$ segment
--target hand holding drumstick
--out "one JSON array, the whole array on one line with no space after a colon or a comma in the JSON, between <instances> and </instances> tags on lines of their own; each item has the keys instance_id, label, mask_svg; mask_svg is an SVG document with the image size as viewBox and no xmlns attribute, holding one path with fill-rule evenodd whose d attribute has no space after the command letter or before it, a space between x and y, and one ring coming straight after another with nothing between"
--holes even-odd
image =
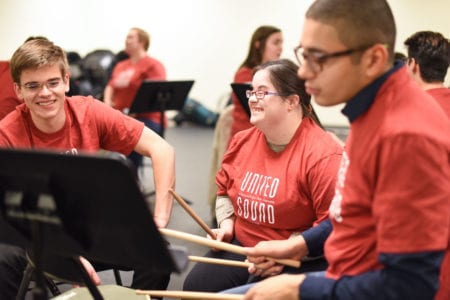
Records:
<instances>
[{"instance_id":1,"label":"hand holding drumstick","mask_svg":"<svg viewBox=\"0 0 450 300\"><path fill-rule=\"evenodd\" d=\"M246 249L252 249L229 244L232 238L232 234L234 226L234 219L228 219L222 222L222 228L213 230L208 227L208 226L190 207L172 188L169 191L177 201L205 231L213 240L197 236L168 229L160 228L160 232L165 235L201 244L210 247L214 249L223 250L244 255L247 255ZM266 260L274 261L277 263L294 267L300 267L300 261L288 259L273 259L265 256Z\"/></svg>"}]
</instances>

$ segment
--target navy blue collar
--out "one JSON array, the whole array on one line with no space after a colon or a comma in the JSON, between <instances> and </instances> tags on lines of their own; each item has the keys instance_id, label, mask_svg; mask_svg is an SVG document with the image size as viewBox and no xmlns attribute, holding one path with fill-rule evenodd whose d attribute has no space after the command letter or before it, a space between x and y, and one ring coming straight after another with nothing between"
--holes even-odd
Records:
<instances>
[{"instance_id":1,"label":"navy blue collar","mask_svg":"<svg viewBox=\"0 0 450 300\"><path fill-rule=\"evenodd\" d=\"M369 109L373 102L375 98L378 91L384 82L395 72L401 68L405 64L401 61L397 60L394 64L393 68L388 71L368 85L359 92L351 99L347 103L341 112L349 119L350 123L352 122Z\"/></svg>"}]
</instances>

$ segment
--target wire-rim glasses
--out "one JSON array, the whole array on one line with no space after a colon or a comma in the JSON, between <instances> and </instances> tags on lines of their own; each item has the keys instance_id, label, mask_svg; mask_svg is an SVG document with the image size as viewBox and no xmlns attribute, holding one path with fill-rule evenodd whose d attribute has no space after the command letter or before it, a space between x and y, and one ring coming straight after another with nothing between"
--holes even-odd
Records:
<instances>
[{"instance_id":1,"label":"wire-rim glasses","mask_svg":"<svg viewBox=\"0 0 450 300\"><path fill-rule=\"evenodd\" d=\"M63 82L61 78L55 78L49 80L45 82L28 82L26 83L21 85L24 89L31 93L35 93L41 90L44 86L45 85L48 90L53 90L58 88L61 84Z\"/></svg>"}]
</instances>

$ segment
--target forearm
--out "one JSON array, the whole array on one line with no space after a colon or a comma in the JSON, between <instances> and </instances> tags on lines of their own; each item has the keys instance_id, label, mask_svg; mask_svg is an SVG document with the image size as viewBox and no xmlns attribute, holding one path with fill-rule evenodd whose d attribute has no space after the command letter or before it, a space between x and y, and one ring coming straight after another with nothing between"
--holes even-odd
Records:
<instances>
[{"instance_id":1,"label":"forearm","mask_svg":"<svg viewBox=\"0 0 450 300\"><path fill-rule=\"evenodd\" d=\"M110 106L113 106L113 100L112 102L113 96L113 88L109 85L108 84L105 88L103 98L104 103L105 103Z\"/></svg>"},{"instance_id":2,"label":"forearm","mask_svg":"<svg viewBox=\"0 0 450 300\"><path fill-rule=\"evenodd\" d=\"M344 276L338 280L321 277L307 276L305 280L300 287L300 299L305 300L339 300L347 299L370 300L409 299L432 299L437 290L440 263L443 256L443 252L427 252L416 254L380 254L380 261L385 265L384 269L366 272L356 276Z\"/></svg>"},{"instance_id":3,"label":"forearm","mask_svg":"<svg viewBox=\"0 0 450 300\"><path fill-rule=\"evenodd\" d=\"M166 227L170 218L173 202L173 197L168 190L175 187L175 153L173 147L153 131L151 129L144 127L140 138L134 150L144 156L151 158L152 162L154 183L156 193L154 211L154 219L158 227Z\"/></svg>"},{"instance_id":4,"label":"forearm","mask_svg":"<svg viewBox=\"0 0 450 300\"><path fill-rule=\"evenodd\" d=\"M173 196L168 190L175 187L175 154L172 148L168 144L162 153L155 154L152 158L154 177L155 190L156 190L155 198L154 217L155 221L159 227L166 227L169 221L173 203Z\"/></svg>"},{"instance_id":5,"label":"forearm","mask_svg":"<svg viewBox=\"0 0 450 300\"><path fill-rule=\"evenodd\" d=\"M230 198L226 195L222 196L216 196L215 209L217 222L219 227L224 220L229 218L234 215L234 209Z\"/></svg>"},{"instance_id":6,"label":"forearm","mask_svg":"<svg viewBox=\"0 0 450 300\"><path fill-rule=\"evenodd\" d=\"M318 225L307 230L302 233L302 235L306 243L308 250L307 255L314 257L323 255L323 250L325 242L332 230L332 225L329 219L323 221Z\"/></svg>"}]
</instances>

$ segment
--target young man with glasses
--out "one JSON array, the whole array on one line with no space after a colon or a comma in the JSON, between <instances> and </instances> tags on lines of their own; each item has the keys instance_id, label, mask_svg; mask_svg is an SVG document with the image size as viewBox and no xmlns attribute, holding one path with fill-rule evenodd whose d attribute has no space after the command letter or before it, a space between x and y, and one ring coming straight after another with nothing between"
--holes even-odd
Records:
<instances>
[{"instance_id":1,"label":"young man with glasses","mask_svg":"<svg viewBox=\"0 0 450 300\"><path fill-rule=\"evenodd\" d=\"M324 276L303 275L281 275L264 280L249 290L243 299L362 299L433 299L439 287L439 274L441 263L448 248L450 228L450 139L450 125L447 117L432 97L425 93L409 76L403 63L394 63L395 27L394 18L387 2L383 0L316 0L307 11L302 34L296 54L301 65L298 73L305 81L306 88L318 104L328 106L345 103L343 111L350 121L350 130L337 179L336 192L329 211L332 230L325 244L325 253L329 266ZM266 256L281 258L292 257L298 247L274 241L261 247L247 249L248 258ZM448 299L448 295L444 295L439 299Z\"/></svg>"},{"instance_id":2,"label":"young man with glasses","mask_svg":"<svg viewBox=\"0 0 450 300\"><path fill-rule=\"evenodd\" d=\"M154 213L154 221L158 227L166 227L169 221L173 200L169 190L175 183L174 150L168 143L153 131L145 127L143 123L131 118L93 98L80 96L66 97L69 86L68 64L64 51L49 40L37 39L26 42L16 50L11 59L11 72L16 93L25 102L0 122L0 147L34 149L51 149L74 156L79 152L95 152L101 149L120 153L127 155L133 150L152 159L156 194ZM132 288L149 289L166 289L171 274L155 275L149 270L136 266L132 284ZM0 290L0 296L6 290ZM9 255L1 252L0 256ZM22 264L16 264L20 268Z\"/></svg>"}]
</instances>

